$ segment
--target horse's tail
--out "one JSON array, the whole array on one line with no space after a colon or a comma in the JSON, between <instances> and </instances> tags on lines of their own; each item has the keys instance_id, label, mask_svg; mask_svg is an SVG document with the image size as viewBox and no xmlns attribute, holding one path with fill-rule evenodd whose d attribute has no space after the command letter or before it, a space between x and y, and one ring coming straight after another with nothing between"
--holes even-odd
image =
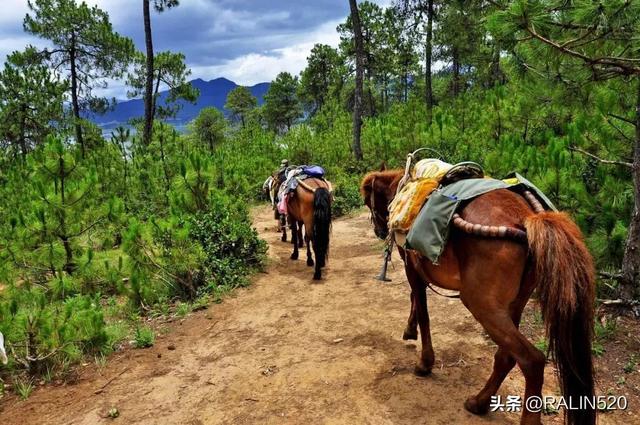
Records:
<instances>
[{"instance_id":1,"label":"horse's tail","mask_svg":"<svg viewBox=\"0 0 640 425\"><path fill-rule=\"evenodd\" d=\"M319 267L324 267L329 251L329 242L332 216L331 207L331 193L325 188L320 187L315 189L313 204L313 209L314 213L312 234L313 238L314 249Z\"/></svg>"},{"instance_id":2,"label":"horse's tail","mask_svg":"<svg viewBox=\"0 0 640 425\"><path fill-rule=\"evenodd\" d=\"M549 349L555 358L563 395L577 403L587 398L593 403L594 385L591 345L593 336L595 276L593 261L577 225L564 213L550 212L543 212L526 218L524 224L527 231L528 243L533 263L541 308L549 343ZM595 424L596 414L595 409L586 408L581 410L565 409L565 418L568 425L581 424Z\"/></svg>"}]
</instances>

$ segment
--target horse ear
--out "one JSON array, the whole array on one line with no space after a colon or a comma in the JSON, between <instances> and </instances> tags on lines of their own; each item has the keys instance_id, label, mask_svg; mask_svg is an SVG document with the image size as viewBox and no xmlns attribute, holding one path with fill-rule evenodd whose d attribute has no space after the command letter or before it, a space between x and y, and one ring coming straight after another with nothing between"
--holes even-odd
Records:
<instances>
[{"instance_id":1,"label":"horse ear","mask_svg":"<svg viewBox=\"0 0 640 425\"><path fill-rule=\"evenodd\" d=\"M380 167L379 171L385 171L387 169L386 162L384 161L382 161Z\"/></svg>"}]
</instances>

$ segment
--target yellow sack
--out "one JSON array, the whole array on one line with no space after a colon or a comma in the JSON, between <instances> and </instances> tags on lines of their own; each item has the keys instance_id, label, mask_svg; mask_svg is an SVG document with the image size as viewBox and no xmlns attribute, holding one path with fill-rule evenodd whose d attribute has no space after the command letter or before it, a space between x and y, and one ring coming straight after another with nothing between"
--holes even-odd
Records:
<instances>
[{"instance_id":1,"label":"yellow sack","mask_svg":"<svg viewBox=\"0 0 640 425\"><path fill-rule=\"evenodd\" d=\"M442 161L438 159L431 158L427 158L419 161L415 164L412 175L413 179L418 179L422 178L431 179L438 181L453 167L452 164L447 163Z\"/></svg>"},{"instance_id":2,"label":"yellow sack","mask_svg":"<svg viewBox=\"0 0 640 425\"><path fill-rule=\"evenodd\" d=\"M439 180L428 178L419 178L419 179L408 182L395 197L389 206L389 225L392 230L398 230L404 232L408 232L412 224L429 196L439 185Z\"/></svg>"}]
</instances>

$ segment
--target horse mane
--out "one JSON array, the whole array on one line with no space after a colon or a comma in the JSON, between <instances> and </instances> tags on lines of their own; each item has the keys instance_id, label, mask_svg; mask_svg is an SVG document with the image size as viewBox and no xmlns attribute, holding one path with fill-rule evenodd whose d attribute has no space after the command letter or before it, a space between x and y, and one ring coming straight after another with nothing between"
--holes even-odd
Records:
<instances>
[{"instance_id":1,"label":"horse mane","mask_svg":"<svg viewBox=\"0 0 640 425\"><path fill-rule=\"evenodd\" d=\"M389 187L393 183L397 180L399 181L404 174L404 170L400 169L390 169L392 170L375 171L367 173L364 177L361 184L360 191L363 198L366 198L370 196L371 191L374 178L378 181L384 182L385 186Z\"/></svg>"}]
</instances>

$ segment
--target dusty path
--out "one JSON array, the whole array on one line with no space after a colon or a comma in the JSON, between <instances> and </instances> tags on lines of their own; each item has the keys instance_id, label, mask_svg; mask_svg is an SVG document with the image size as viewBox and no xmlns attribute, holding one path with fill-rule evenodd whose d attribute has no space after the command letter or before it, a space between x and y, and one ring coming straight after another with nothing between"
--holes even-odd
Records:
<instances>
[{"instance_id":1,"label":"dusty path","mask_svg":"<svg viewBox=\"0 0 640 425\"><path fill-rule=\"evenodd\" d=\"M418 378L412 374L419 344L400 340L409 308L408 287L398 257L390 270L393 283L383 284L372 279L381 266L380 250L365 214L334 222L330 261L321 284L312 283L312 272L305 264L303 251L298 262L289 261L290 245L280 242L268 207L255 210L255 225L270 245L271 263L266 274L257 275L253 286L224 301L171 326L168 333L147 350L129 350L112 357L105 369L99 372L88 367L75 385L38 389L27 402L11 401L1 407L1 424L210 424L263 423L390 424L517 424L519 416L513 413L493 413L481 418L469 414L461 407L466 397L481 388L489 372L495 348L460 302L429 294L433 339L437 360L432 377ZM515 369L504 383L500 394L523 394L521 373ZM602 416L600 423L638 423L638 418L625 413ZM556 386L548 365L545 393L553 394ZM110 420L106 414L114 406L121 416ZM544 423L562 423L559 416L547 416Z\"/></svg>"}]
</instances>

